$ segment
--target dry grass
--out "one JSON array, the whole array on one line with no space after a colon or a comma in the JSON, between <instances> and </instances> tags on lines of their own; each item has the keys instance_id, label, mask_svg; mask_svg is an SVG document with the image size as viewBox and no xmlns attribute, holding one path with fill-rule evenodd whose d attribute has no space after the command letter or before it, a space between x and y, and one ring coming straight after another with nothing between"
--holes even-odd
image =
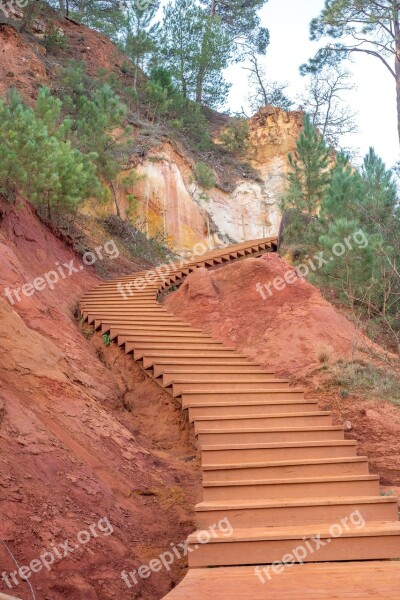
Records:
<instances>
[{"instance_id":1,"label":"dry grass","mask_svg":"<svg viewBox=\"0 0 400 600\"><path fill-rule=\"evenodd\" d=\"M331 362L332 357L333 353L333 349L329 346L324 344L320 344L317 348L317 355L318 359L321 364L326 364Z\"/></svg>"},{"instance_id":2,"label":"dry grass","mask_svg":"<svg viewBox=\"0 0 400 600\"><path fill-rule=\"evenodd\" d=\"M353 393L362 394L367 398L381 398L395 403L400 405L400 378L393 370L381 368L373 364L360 361L348 362L341 360L331 367L329 370L331 376L328 383L341 388L341 394L348 394Z\"/></svg>"}]
</instances>

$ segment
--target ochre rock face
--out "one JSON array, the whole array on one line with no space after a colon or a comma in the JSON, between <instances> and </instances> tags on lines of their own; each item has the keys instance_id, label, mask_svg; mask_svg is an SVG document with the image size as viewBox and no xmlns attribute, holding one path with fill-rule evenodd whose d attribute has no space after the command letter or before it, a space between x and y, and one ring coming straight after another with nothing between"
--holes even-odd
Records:
<instances>
[{"instance_id":1,"label":"ochre rock face","mask_svg":"<svg viewBox=\"0 0 400 600\"><path fill-rule=\"evenodd\" d=\"M199 241L205 239L207 235L207 227L204 212L199 205L193 199L185 182L185 165L179 164L177 156L170 157L166 155L156 161L147 159L137 170L142 177L135 189L136 195L140 198L139 213L139 218L148 230L150 235L154 235L158 232L163 233L174 243L183 248L191 248Z\"/></svg>"},{"instance_id":2,"label":"ochre rock face","mask_svg":"<svg viewBox=\"0 0 400 600\"><path fill-rule=\"evenodd\" d=\"M279 202L287 187L288 153L294 150L302 125L302 112L286 112L278 108L264 107L250 121L250 144L247 159L259 173L258 181L239 175L234 190L229 193L217 187L210 190L203 190L196 184L193 172L194 163L189 157L179 153L168 142L153 152L135 168L141 176L141 180L130 192L138 199L137 220L151 236L161 231L178 249L191 249L198 241L213 244L215 228L218 234L240 242L246 240L272 236L278 234L280 219Z\"/></svg>"},{"instance_id":3,"label":"ochre rock face","mask_svg":"<svg viewBox=\"0 0 400 600\"><path fill-rule=\"evenodd\" d=\"M289 152L293 151L296 146L296 141L302 128L303 113L300 111L287 112L281 109L270 106L267 106L260 109L250 120L250 131L251 157L255 167L262 167L278 156L282 156L286 159Z\"/></svg>"}]
</instances>

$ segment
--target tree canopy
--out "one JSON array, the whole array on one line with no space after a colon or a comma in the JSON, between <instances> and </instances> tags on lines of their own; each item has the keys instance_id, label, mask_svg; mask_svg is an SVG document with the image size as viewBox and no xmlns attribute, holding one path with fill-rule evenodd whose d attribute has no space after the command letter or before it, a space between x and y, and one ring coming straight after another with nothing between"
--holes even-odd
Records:
<instances>
[{"instance_id":1,"label":"tree canopy","mask_svg":"<svg viewBox=\"0 0 400 600\"><path fill-rule=\"evenodd\" d=\"M325 5L319 17L313 19L310 26L311 41L327 37L332 40L319 50L315 56L306 64L301 67L301 73L318 72L326 65L335 66L343 60L360 53L377 59L394 79L396 86L398 114L398 131L400 140L400 3L396 0L325 0Z\"/></svg>"}]
</instances>

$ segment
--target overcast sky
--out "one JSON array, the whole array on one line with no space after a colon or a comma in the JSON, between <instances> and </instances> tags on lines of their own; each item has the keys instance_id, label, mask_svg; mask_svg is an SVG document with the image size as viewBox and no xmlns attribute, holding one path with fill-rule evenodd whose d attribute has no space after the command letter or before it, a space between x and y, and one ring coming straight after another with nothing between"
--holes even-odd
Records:
<instances>
[{"instance_id":1,"label":"overcast sky","mask_svg":"<svg viewBox=\"0 0 400 600\"><path fill-rule=\"evenodd\" d=\"M354 75L354 82L357 86L356 90L348 93L347 101L358 114L357 120L360 132L342 141L343 146L359 148L363 157L372 145L390 167L400 158L397 131L396 102L395 98L396 92L394 79L378 59L359 54L351 63L347 61L348 66ZM271 43L264 61L268 79L289 82L288 94L293 98L304 89L305 79L299 75L299 66L314 55L319 46L317 42L309 42L309 24L312 18L318 16L324 4L324 0L270 0L261 12L262 24L270 29ZM228 80L233 84L229 101L230 109L238 112L245 103L248 92L247 73L239 66L231 66L228 72Z\"/></svg>"},{"instance_id":2,"label":"overcast sky","mask_svg":"<svg viewBox=\"0 0 400 600\"><path fill-rule=\"evenodd\" d=\"M358 112L357 121L359 132L341 141L343 147L358 149L362 158L372 145L389 166L393 166L400 158L397 126L395 81L388 71L378 59L359 54L352 62L346 61L347 68L352 71L357 89L348 93L347 100L354 111ZM319 16L325 0L269 0L260 13L262 24L270 30L271 41L266 57L262 59L268 79L289 83L288 94L293 99L303 91L307 80L299 75L299 66L315 54L321 44L309 41L309 25L312 18ZM226 75L232 86L229 101L229 109L233 112L239 112L245 107L248 94L248 73L239 65L229 67ZM168 0L162 0L162 5L166 4Z\"/></svg>"}]
</instances>

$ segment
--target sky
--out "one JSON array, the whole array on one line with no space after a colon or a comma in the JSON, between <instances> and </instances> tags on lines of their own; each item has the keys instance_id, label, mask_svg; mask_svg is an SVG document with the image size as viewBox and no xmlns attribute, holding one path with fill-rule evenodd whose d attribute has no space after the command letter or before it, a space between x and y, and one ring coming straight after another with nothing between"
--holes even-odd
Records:
<instances>
[{"instance_id":1,"label":"sky","mask_svg":"<svg viewBox=\"0 0 400 600\"><path fill-rule=\"evenodd\" d=\"M393 166L400 158L398 141L395 80L379 60L372 57L357 54L357 58L346 62L349 69L353 74L353 81L357 88L349 92L346 99L356 113L359 132L341 140L341 146L358 148L362 158L372 145L389 166ZM312 18L318 16L324 4L324 0L270 0L260 12L262 24L270 30L271 42L266 56L262 60L268 79L289 82L287 94L294 99L304 88L306 81L299 73L299 66L313 56L321 44L309 41L309 25ZM228 81L233 83L229 99L229 107L232 112L239 111L245 106L248 93L248 74L240 65L230 66L226 74Z\"/></svg>"}]
</instances>

